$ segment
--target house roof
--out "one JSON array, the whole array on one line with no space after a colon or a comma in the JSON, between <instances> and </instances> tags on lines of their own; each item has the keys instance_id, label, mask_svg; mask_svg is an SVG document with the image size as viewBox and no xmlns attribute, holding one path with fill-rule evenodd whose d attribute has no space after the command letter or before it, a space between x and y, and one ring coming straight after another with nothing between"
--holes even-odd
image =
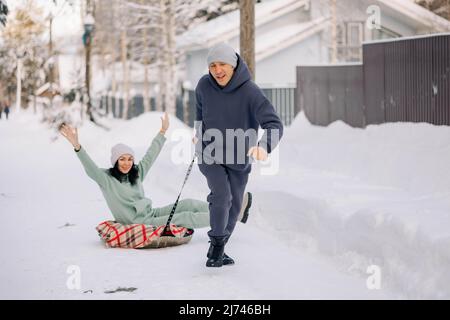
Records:
<instances>
[{"instance_id":1,"label":"house roof","mask_svg":"<svg viewBox=\"0 0 450 320\"><path fill-rule=\"evenodd\" d=\"M410 23L419 29L424 28L430 29L434 32L446 32L450 31L450 21L446 20L447 19L441 17L421 6L415 3L414 0L376 0L385 8L389 8L392 13L393 17L404 18L408 19Z\"/></svg>"},{"instance_id":2,"label":"house roof","mask_svg":"<svg viewBox=\"0 0 450 320\"><path fill-rule=\"evenodd\" d=\"M51 83L47 82L35 91L36 96L46 97L50 98L60 94L60 90L59 86L55 83Z\"/></svg>"},{"instance_id":3,"label":"house roof","mask_svg":"<svg viewBox=\"0 0 450 320\"><path fill-rule=\"evenodd\" d=\"M225 42L239 35L239 29L240 19L239 10L236 10L203 23L177 37L177 44L179 48L188 51L209 48L220 42ZM298 8L310 5L308 0L267 0L255 5L255 25L258 27Z\"/></svg>"},{"instance_id":4,"label":"house roof","mask_svg":"<svg viewBox=\"0 0 450 320\"><path fill-rule=\"evenodd\" d=\"M258 61L262 60L276 53L309 37L323 30L329 26L328 22L330 21L330 17L321 17L317 19L303 23L299 23L286 26L279 28L265 34L263 38L257 38L255 42L255 60Z\"/></svg>"}]
</instances>

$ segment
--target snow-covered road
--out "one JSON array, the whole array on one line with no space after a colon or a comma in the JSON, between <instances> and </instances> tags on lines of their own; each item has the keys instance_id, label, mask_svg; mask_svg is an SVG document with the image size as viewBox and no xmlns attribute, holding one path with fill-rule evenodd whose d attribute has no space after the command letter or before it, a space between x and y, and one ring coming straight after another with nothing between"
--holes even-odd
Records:
<instances>
[{"instance_id":1,"label":"snow-covered road","mask_svg":"<svg viewBox=\"0 0 450 320\"><path fill-rule=\"evenodd\" d=\"M36 117L26 112L0 123L0 214L5 227L0 234L0 298L5 299L345 299L450 298L449 277L445 272L450 266L450 175L447 164L450 159L450 128L419 124L391 124L365 129L352 129L339 122L323 129L311 126L301 113L287 132L279 148L279 170L274 175L261 175L266 165L255 165L247 188L254 193L254 204L247 225L239 224L226 250L236 261L236 265L212 270L205 267L207 244L207 228L197 230L191 242L184 246L154 250L105 249L94 228L98 223L111 217L99 189L85 174L70 145L40 123ZM159 113L150 113L129 121L103 120L113 130L107 131L87 123L79 129L81 143L100 167L107 167L110 147L119 141L134 146L139 160L160 126ZM146 194L157 207L173 202L181 185L188 163L174 163L174 154L181 143L168 141L144 183ZM205 199L208 192L203 176L195 168L182 197ZM381 272L381 290L369 290L366 284L368 277L367 268L375 264ZM176 140L176 132L190 132L176 119L172 119L168 137ZM70 283L73 269L80 272L80 289L70 289ZM131 292L105 293L120 288L137 288ZM421 137L414 146L408 142L415 140L414 134Z\"/></svg>"}]
</instances>

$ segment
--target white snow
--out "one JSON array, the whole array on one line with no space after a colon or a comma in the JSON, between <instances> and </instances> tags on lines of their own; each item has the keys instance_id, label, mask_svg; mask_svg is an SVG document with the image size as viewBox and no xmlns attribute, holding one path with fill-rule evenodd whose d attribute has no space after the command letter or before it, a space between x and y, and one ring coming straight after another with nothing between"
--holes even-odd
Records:
<instances>
[{"instance_id":1,"label":"white snow","mask_svg":"<svg viewBox=\"0 0 450 320\"><path fill-rule=\"evenodd\" d=\"M279 148L279 172L274 175L261 175L266 164L255 164L247 187L255 196L248 224L238 224L226 250L236 261L235 266L213 269L205 268L208 228L197 229L191 242L183 246L154 250L106 249L94 229L99 222L112 218L97 185L87 177L69 143L47 128L30 111L11 115L9 122L0 120L2 154L0 169L0 212L4 226L0 235L0 299L321 299L450 298L449 278L450 192L450 128L426 124L396 123L371 126L364 130L351 128L339 121L325 128L312 126L301 113L285 134ZM160 127L160 113L148 113L129 121L106 119L101 122L112 128L108 132L87 122L79 129L80 141L99 166L107 168L110 147L117 142L127 143L135 148L139 160ZM167 142L144 184L146 193L157 207L174 202L181 185L190 155L182 162L174 156L181 143L169 139L181 135L189 146L191 130L172 116ZM204 178L195 166L182 197L204 199L209 191ZM377 264L381 271L381 290L369 290L365 284L368 278L367 267ZM70 290L66 284L72 275L66 272L72 265L80 268L81 289ZM104 293L119 287L136 287L134 292Z\"/></svg>"}]
</instances>

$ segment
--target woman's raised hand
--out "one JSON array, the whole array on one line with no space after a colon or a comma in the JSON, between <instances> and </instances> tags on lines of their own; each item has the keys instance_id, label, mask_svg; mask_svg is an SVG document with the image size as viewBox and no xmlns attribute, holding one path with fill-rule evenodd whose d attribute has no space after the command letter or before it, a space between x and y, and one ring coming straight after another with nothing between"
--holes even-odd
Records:
<instances>
[{"instance_id":1,"label":"woman's raised hand","mask_svg":"<svg viewBox=\"0 0 450 320\"><path fill-rule=\"evenodd\" d=\"M69 141L76 150L78 150L80 149L80 145L78 139L78 135L77 128L73 128L69 125L64 123L62 123L59 130L62 135Z\"/></svg>"},{"instance_id":2,"label":"woman's raised hand","mask_svg":"<svg viewBox=\"0 0 450 320\"><path fill-rule=\"evenodd\" d=\"M167 113L168 112L165 112L163 117L161 117L161 119L162 123L160 132L163 134L168 130L170 124L169 121L169 117Z\"/></svg>"}]
</instances>

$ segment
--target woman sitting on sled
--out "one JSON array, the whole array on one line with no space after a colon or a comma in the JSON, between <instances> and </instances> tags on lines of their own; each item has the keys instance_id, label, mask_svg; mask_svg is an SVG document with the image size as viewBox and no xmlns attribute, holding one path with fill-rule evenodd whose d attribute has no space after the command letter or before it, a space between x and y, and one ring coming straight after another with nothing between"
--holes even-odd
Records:
<instances>
[{"instance_id":1,"label":"woman sitting on sled","mask_svg":"<svg viewBox=\"0 0 450 320\"><path fill-rule=\"evenodd\" d=\"M66 124L61 125L60 132L72 145L88 176L98 184L103 194L109 208L116 221L123 224L165 225L174 204L172 204L159 208L153 208L151 199L145 197L142 183L152 165L158 156L166 140L165 133L169 127L169 119L167 113L161 118L162 125L160 130L153 140L143 159L136 166L133 149L123 144L116 144L111 151L111 162L112 168L106 169L99 168L88 155L86 151L79 143L77 130ZM209 206L207 202L193 199L180 200L172 220L173 224L190 228L200 228L209 226ZM244 202L239 221L246 223L249 204ZM247 192L245 198L249 198Z\"/></svg>"}]
</instances>

